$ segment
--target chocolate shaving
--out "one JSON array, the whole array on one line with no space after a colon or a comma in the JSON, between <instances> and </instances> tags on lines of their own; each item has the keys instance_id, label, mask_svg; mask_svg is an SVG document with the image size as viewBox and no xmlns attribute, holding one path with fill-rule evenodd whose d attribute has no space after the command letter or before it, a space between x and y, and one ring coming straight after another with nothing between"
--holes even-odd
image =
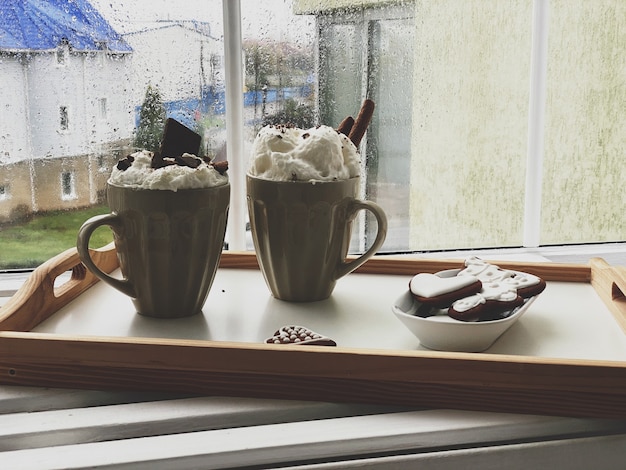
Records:
<instances>
[{"instance_id":1,"label":"chocolate shaving","mask_svg":"<svg viewBox=\"0 0 626 470\"><path fill-rule=\"evenodd\" d=\"M374 111L375 105L373 101L367 98L363 103L356 120L348 136L357 148L358 147L371 121Z\"/></svg>"},{"instance_id":2,"label":"chocolate shaving","mask_svg":"<svg viewBox=\"0 0 626 470\"><path fill-rule=\"evenodd\" d=\"M181 166L186 166L192 168L197 168L202 163L202 159L196 157L188 154L180 156L176 156L174 159L177 164Z\"/></svg>"},{"instance_id":3,"label":"chocolate shaving","mask_svg":"<svg viewBox=\"0 0 626 470\"><path fill-rule=\"evenodd\" d=\"M304 133L302 136L303 139L305 139L311 136L310 135L309 133Z\"/></svg>"}]
</instances>

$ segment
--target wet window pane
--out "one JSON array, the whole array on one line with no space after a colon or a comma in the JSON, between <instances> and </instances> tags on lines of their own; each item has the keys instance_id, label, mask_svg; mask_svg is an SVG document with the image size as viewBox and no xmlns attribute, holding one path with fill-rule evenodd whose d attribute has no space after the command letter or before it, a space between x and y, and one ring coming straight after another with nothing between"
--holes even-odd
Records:
<instances>
[{"instance_id":1,"label":"wet window pane","mask_svg":"<svg viewBox=\"0 0 626 470\"><path fill-rule=\"evenodd\" d=\"M626 233L626 221L622 202L626 200L626 177L623 169L626 128L626 84L623 77L626 66L626 3L619 0L586 1L551 0L548 77L547 91L542 219L542 243L553 244L624 240Z\"/></svg>"},{"instance_id":2,"label":"wet window pane","mask_svg":"<svg viewBox=\"0 0 626 470\"><path fill-rule=\"evenodd\" d=\"M273 123L289 123L303 127L325 124L336 126L348 115L355 116L365 97L376 101L376 113L360 148L363 163L362 196L381 205L389 217L389 235L382 251L394 252L465 248L520 246L524 243L526 174L528 164L533 0L418 0L414 2L285 0L241 0L244 150L248 150L259 127ZM103 190L114 162L138 148L157 149L165 118L173 117L202 135L202 154L247 165L247 155L229 157L226 142L225 66L222 4L220 0L157 1L145 0L92 0L93 9L72 1L43 2L24 0L16 13L0 15L2 28L24 28L25 35L0 34L0 80L8 86L0 96L0 269L36 265L73 245L79 224L94 213L107 212ZM625 130L626 88L623 82L626 6L622 0L553 0L549 1L544 142L540 175L542 188L539 239L542 244L582 243L623 240L626 229L620 202L626 198L621 166ZM357 252L369 246L375 221L359 218L352 246ZM43 4L57 24L48 29L38 20ZM39 230L41 226L65 227L65 231ZM23 45L7 40L23 37Z\"/></svg>"},{"instance_id":3,"label":"wet window pane","mask_svg":"<svg viewBox=\"0 0 626 470\"><path fill-rule=\"evenodd\" d=\"M420 19L416 26L416 63L414 79L410 177L410 224L412 248L435 249L505 246L521 246L523 230L525 169L527 154L527 140L532 20L532 1L485 2L475 0L462 2L454 1L421 2Z\"/></svg>"}]
</instances>

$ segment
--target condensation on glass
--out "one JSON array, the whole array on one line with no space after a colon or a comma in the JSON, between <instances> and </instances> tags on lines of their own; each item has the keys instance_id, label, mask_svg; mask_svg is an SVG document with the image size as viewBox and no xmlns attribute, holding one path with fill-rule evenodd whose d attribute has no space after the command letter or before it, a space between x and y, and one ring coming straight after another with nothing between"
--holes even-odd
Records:
<instances>
[{"instance_id":1,"label":"condensation on glass","mask_svg":"<svg viewBox=\"0 0 626 470\"><path fill-rule=\"evenodd\" d=\"M362 146L362 196L380 204L389 217L389 234L383 250L392 252L521 245L524 226L525 169L527 165L533 0L399 1L241 0L243 43L245 149L249 147L260 126L270 123L337 126L346 115L355 116L364 98L374 99L377 109ZM0 79L11 91L0 94L0 234L24 237L23 223L33 216L59 210L79 210L103 203L105 181L115 161L138 148L153 145L163 116L174 117L203 135L202 153L246 166L248 156L228 156L226 146L223 19L221 0L192 0L182 3L116 0L92 0L95 11L103 19L88 48L72 35L72 25L81 15L56 28L68 28L66 35L51 46L33 43L31 49L0 43ZM540 237L542 245L623 240L625 228L620 203L626 197L621 168L625 124L626 86L623 81L626 35L626 3L620 0L549 0L545 133ZM359 218L353 248L366 249L376 221ZM0 268L12 267L4 258L8 250L0 249ZM72 5L76 3L54 0L47 7ZM41 3L25 0L23 8ZM142 122L142 111L153 119Z\"/></svg>"}]
</instances>

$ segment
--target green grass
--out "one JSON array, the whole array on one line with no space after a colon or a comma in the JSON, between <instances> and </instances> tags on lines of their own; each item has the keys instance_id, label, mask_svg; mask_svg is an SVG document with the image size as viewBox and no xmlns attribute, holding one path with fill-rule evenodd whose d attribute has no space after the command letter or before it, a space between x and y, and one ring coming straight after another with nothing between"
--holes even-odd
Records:
<instances>
[{"instance_id":1,"label":"green grass","mask_svg":"<svg viewBox=\"0 0 626 470\"><path fill-rule=\"evenodd\" d=\"M78 231L83 222L92 216L109 212L107 205L99 205L79 210L53 212L37 215L27 222L13 225L0 227L0 269L30 268L36 266L67 249L75 246ZM92 236L90 247L101 247L111 242L113 238L110 229L103 227L96 230Z\"/></svg>"}]
</instances>

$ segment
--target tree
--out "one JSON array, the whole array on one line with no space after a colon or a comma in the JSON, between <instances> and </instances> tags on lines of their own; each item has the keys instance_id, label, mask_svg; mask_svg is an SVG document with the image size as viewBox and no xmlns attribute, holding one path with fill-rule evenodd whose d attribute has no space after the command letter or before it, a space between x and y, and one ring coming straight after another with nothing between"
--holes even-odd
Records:
<instances>
[{"instance_id":1,"label":"tree","mask_svg":"<svg viewBox=\"0 0 626 470\"><path fill-rule=\"evenodd\" d=\"M256 41L244 43L245 65L246 85L249 89L255 92L261 91L263 86L268 84L269 76L273 70L273 56L270 48ZM254 95L254 111L256 116L257 106L257 92Z\"/></svg>"},{"instance_id":2,"label":"tree","mask_svg":"<svg viewBox=\"0 0 626 470\"><path fill-rule=\"evenodd\" d=\"M160 93L157 88L148 85L143 103L140 110L139 124L134 143L136 147L152 151L155 151L159 149L164 126L166 118L166 111L162 101Z\"/></svg>"},{"instance_id":3,"label":"tree","mask_svg":"<svg viewBox=\"0 0 626 470\"><path fill-rule=\"evenodd\" d=\"M312 106L304 104L298 104L294 99L286 99L283 109L282 109L271 115L265 116L262 122L262 126L269 125L276 125L285 124L295 126L304 129L315 126L315 118Z\"/></svg>"}]
</instances>

